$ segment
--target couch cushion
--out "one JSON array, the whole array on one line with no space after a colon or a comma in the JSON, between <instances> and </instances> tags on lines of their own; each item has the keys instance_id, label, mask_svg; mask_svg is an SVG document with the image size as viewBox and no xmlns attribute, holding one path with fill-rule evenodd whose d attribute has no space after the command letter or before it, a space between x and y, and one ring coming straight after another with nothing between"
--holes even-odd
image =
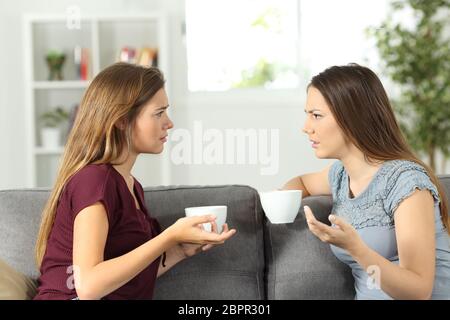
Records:
<instances>
[{"instance_id":1,"label":"couch cushion","mask_svg":"<svg viewBox=\"0 0 450 320\"><path fill-rule=\"evenodd\" d=\"M178 187L145 188L146 205L151 215L157 218L164 230L179 218L184 217L184 208L196 206L227 205L227 222L231 228L237 228L237 233L229 240L222 245L183 261L158 279L154 295L154 299L264 299L264 261L263 228L262 221L263 215L256 190L246 186L213 186L209 187L182 186Z\"/></svg>"},{"instance_id":2,"label":"couch cushion","mask_svg":"<svg viewBox=\"0 0 450 320\"><path fill-rule=\"evenodd\" d=\"M323 196L319 197L308 197L303 199L300 210L293 224L272 224L266 219L265 224L265 236L267 275L267 291L268 299L354 299L353 277L348 267L335 258L328 245L323 243L310 232L307 226L303 210L304 205L309 205L318 220L325 222L332 206L331 197Z\"/></svg>"}]
</instances>

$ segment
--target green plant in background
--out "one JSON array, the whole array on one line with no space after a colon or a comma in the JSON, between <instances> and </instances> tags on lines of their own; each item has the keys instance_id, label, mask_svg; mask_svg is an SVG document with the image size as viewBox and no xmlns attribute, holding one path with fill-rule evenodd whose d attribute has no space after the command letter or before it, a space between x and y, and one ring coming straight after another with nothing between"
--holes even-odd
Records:
<instances>
[{"instance_id":1,"label":"green plant in background","mask_svg":"<svg viewBox=\"0 0 450 320\"><path fill-rule=\"evenodd\" d=\"M264 29L266 31L271 31L277 33L281 33L281 26L282 14L279 9L271 7L269 7L252 22L251 26L254 27L260 27Z\"/></svg>"},{"instance_id":2,"label":"green plant in background","mask_svg":"<svg viewBox=\"0 0 450 320\"><path fill-rule=\"evenodd\" d=\"M57 127L69 119L69 113L59 106L60 107L57 107L53 110L46 112L41 115L41 118L43 122L43 127Z\"/></svg>"},{"instance_id":3,"label":"green plant in background","mask_svg":"<svg viewBox=\"0 0 450 320\"><path fill-rule=\"evenodd\" d=\"M392 101L395 110L399 115L401 127L412 147L420 154L428 155L428 164L435 170L436 166L436 155L439 150L447 160L450 156L450 33L448 29L450 22L449 16L450 0L404 0L391 3L392 12L380 26L367 29L369 35L375 37L378 49L388 75L392 80L400 85L401 93L400 97ZM414 25L407 27L395 21L392 14L411 9L414 14Z\"/></svg>"},{"instance_id":4,"label":"green plant in background","mask_svg":"<svg viewBox=\"0 0 450 320\"><path fill-rule=\"evenodd\" d=\"M248 69L241 72L241 80L232 85L233 88L241 88L260 87L275 80L276 76L279 72L278 68L276 68L275 64L267 62L265 58L260 58L256 63L256 65ZM275 8L269 7L256 18L250 25L254 28L262 28L266 32L281 33L281 12Z\"/></svg>"},{"instance_id":5,"label":"green plant in background","mask_svg":"<svg viewBox=\"0 0 450 320\"><path fill-rule=\"evenodd\" d=\"M269 82L274 81L275 77L274 65L269 63L264 59L260 59L254 67L250 69L242 71L241 76L241 81L232 85L235 88L245 88L262 86Z\"/></svg>"}]
</instances>

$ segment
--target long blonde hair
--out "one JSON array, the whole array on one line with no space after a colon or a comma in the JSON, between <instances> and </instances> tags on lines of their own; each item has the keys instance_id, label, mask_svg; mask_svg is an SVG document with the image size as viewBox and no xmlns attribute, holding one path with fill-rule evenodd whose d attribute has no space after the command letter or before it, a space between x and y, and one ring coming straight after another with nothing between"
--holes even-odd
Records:
<instances>
[{"instance_id":1,"label":"long blonde hair","mask_svg":"<svg viewBox=\"0 0 450 320\"><path fill-rule=\"evenodd\" d=\"M359 149L363 152L367 161L378 160L382 161L402 159L412 161L424 167L433 184L437 187L440 199L440 211L442 221L450 235L450 222L448 214L448 201L444 188L431 168L418 158L410 148L405 139L396 120L395 116L387 95L381 82L374 72L367 68L356 64L352 64L345 66L333 66L313 77L309 85L319 90L327 102L338 124L345 134L353 143Z\"/></svg>"},{"instance_id":2,"label":"long blonde hair","mask_svg":"<svg viewBox=\"0 0 450 320\"><path fill-rule=\"evenodd\" d=\"M118 159L125 147L130 151L132 127L137 116L142 108L158 91L164 87L164 77L158 69L153 67L143 67L126 63L117 63L106 68L95 77L85 92L72 128L68 138L59 168L55 184L43 212L35 249L35 256L38 267L40 267L46 250L48 240L55 218L60 196L67 182L77 172L88 164L112 163ZM118 128L119 122L125 124L125 128Z\"/></svg>"}]
</instances>

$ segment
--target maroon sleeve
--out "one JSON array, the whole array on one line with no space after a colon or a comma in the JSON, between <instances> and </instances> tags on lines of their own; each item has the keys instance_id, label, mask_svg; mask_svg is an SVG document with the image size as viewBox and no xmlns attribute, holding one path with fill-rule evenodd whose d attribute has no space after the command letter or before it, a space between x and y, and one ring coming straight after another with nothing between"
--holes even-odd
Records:
<instances>
[{"instance_id":1,"label":"maroon sleeve","mask_svg":"<svg viewBox=\"0 0 450 320\"><path fill-rule=\"evenodd\" d=\"M112 226L116 220L114 214L117 211L115 202L116 186L115 181L111 178L110 171L105 166L95 165L90 165L80 170L73 178L72 178L68 187L69 198L74 220L76 218L77 214L85 208L90 206L100 201L104 206L107 214L109 225Z\"/></svg>"}]
</instances>

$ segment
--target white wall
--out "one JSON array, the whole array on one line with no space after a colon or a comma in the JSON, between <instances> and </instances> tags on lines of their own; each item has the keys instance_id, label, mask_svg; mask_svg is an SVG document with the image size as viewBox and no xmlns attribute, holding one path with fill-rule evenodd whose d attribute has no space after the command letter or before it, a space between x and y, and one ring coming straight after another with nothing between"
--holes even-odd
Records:
<instances>
[{"instance_id":1,"label":"white wall","mask_svg":"<svg viewBox=\"0 0 450 320\"><path fill-rule=\"evenodd\" d=\"M183 0L135 0L131 1L117 0L16 0L14 1L0 1L0 71L0 145L1 149L0 164L0 189L23 187L26 183L26 148L24 104L23 97L23 77L22 26L21 17L23 13L30 12L37 13L41 12L64 13L68 5L79 5L83 13L120 13L159 9L167 10L169 17L169 27L171 55L170 59L171 69L167 76L170 86L169 98L172 106L171 115L177 128L191 129L195 120L202 120L205 128L230 129L280 129L280 169L278 174L273 176L264 176L260 174L260 165L238 165L188 165L172 166L172 184L226 184L231 183L248 184L260 189L271 189L279 186L292 176L324 167L331 160L317 160L305 136L300 132L304 119L304 89L280 95L261 96L260 92L252 96L244 96L240 94L234 96L186 96L186 59L181 31L184 14ZM448 165L445 172L450 172Z\"/></svg>"},{"instance_id":2,"label":"white wall","mask_svg":"<svg viewBox=\"0 0 450 320\"><path fill-rule=\"evenodd\" d=\"M149 1L139 0L128 1L120 0L98 0L94 1L84 0L41 0L37 1L31 0L21 0L11 1L1 0L0 5L0 64L1 68L0 81L0 147L2 151L0 158L0 189L24 187L27 183L26 158L27 153L25 120L24 81L22 35L22 14L27 13L49 13L64 14L68 6L77 5L82 9L82 13L123 13L164 8L168 11L178 1L172 0L166 1L154 0Z\"/></svg>"},{"instance_id":3,"label":"white wall","mask_svg":"<svg viewBox=\"0 0 450 320\"><path fill-rule=\"evenodd\" d=\"M236 161L234 165L185 165L173 166L173 183L180 184L188 182L198 184L249 184L259 189L269 190L280 186L294 175L308 171L321 169L329 161L315 160L311 146L301 130L303 121L303 107L299 102L297 106L278 104L275 101L272 108L255 105L251 106L243 105L231 105L218 108L214 105L206 106L197 106L190 104L183 106L175 103L173 111L175 125L187 128L193 133L194 121L201 120L205 131L208 127L218 129L223 133L228 129L245 129L256 130L265 129L269 135L271 130L279 130L279 154L274 154L279 160L277 173L273 175L263 175L261 170L270 166L260 162L264 159L258 156L256 164L239 165ZM273 147L270 138L267 144L269 148ZM273 169L276 160L270 165ZM245 159L249 159L247 154Z\"/></svg>"},{"instance_id":4,"label":"white wall","mask_svg":"<svg viewBox=\"0 0 450 320\"><path fill-rule=\"evenodd\" d=\"M170 99L173 105L172 114L177 128L191 128L194 120L202 120L206 128L231 129L241 128L266 129L280 129L280 173L274 176L261 176L260 166L226 165L222 166L192 165L172 166L172 184L211 184L234 183L249 184L259 188L272 188L278 186L290 177L306 168L314 170L323 167L315 162L308 144L299 131L302 120L301 105L290 106L279 105L275 99L272 107L260 108L259 104L247 103L246 99L234 99L233 105L209 103L199 106L185 100L185 71L186 65L181 30L184 17L184 7L181 1L174 0L168 1L139 1L101 0L93 1L81 0L77 1L57 0L18 0L13 2L0 1L0 30L1 40L0 61L2 73L0 77L0 145L3 151L0 160L0 189L22 187L26 185L26 160L25 111L23 95L23 80L22 26L21 17L23 13L64 13L67 7L74 4L79 5L83 13L127 12L162 9L168 12L171 38L171 72L166 75L171 85ZM299 92L298 101L303 96Z\"/></svg>"},{"instance_id":5,"label":"white wall","mask_svg":"<svg viewBox=\"0 0 450 320\"><path fill-rule=\"evenodd\" d=\"M289 91L281 93L254 91L249 94L239 90L228 93L188 94L187 89L187 81L186 77L187 63L185 53L185 47L181 27L184 20L184 8L181 4L177 10L172 12L172 36L171 47L173 55L171 67L170 82L172 93L169 97L171 106L171 116L176 128L186 128L193 134L194 121L201 121L205 130L212 128L217 129L223 133L228 129L250 129L254 130L265 129L278 129L280 134L279 159L279 172L274 175L261 175L261 168L267 167L259 164L253 165L204 165L197 164L185 165L172 165L172 184L247 184L262 190L268 190L278 187L295 175L309 171L319 170L331 161L327 160L317 160L306 137L301 131L304 120L304 112L305 90Z\"/></svg>"}]
</instances>

